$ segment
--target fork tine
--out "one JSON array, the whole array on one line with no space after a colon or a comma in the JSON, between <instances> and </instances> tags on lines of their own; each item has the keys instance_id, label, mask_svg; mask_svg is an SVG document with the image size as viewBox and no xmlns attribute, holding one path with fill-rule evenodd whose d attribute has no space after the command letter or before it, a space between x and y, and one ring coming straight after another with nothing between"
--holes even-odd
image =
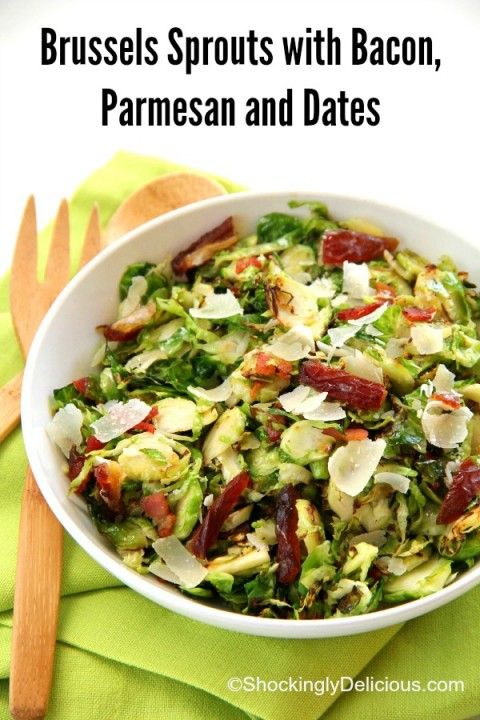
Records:
<instances>
[{"instance_id":1,"label":"fork tine","mask_svg":"<svg viewBox=\"0 0 480 720\"><path fill-rule=\"evenodd\" d=\"M56 296L68 281L70 274L69 222L68 206L67 201L63 199L60 204L55 221L52 236L44 279L48 286L52 299Z\"/></svg>"},{"instance_id":2,"label":"fork tine","mask_svg":"<svg viewBox=\"0 0 480 720\"><path fill-rule=\"evenodd\" d=\"M79 267L83 267L85 265L100 251L101 245L101 236L98 207L95 202L92 209L82 248Z\"/></svg>"},{"instance_id":3,"label":"fork tine","mask_svg":"<svg viewBox=\"0 0 480 720\"><path fill-rule=\"evenodd\" d=\"M12 283L17 277L23 283L28 285L33 284L37 284L37 234L35 201L32 194L28 199L26 204L17 237L12 266Z\"/></svg>"}]
</instances>

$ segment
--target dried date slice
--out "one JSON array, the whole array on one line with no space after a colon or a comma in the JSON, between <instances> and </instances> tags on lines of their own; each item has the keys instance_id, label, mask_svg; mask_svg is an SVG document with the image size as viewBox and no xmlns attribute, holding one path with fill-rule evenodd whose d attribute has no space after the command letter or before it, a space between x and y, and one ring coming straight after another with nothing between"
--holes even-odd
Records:
<instances>
[{"instance_id":1,"label":"dried date slice","mask_svg":"<svg viewBox=\"0 0 480 720\"><path fill-rule=\"evenodd\" d=\"M246 472L241 472L232 479L225 487L219 496L214 500L202 522L198 529L196 530L189 546L192 552L199 558L204 559L209 549L217 540L222 526L228 516L238 501L243 491L247 488L251 486L251 476Z\"/></svg>"},{"instance_id":2,"label":"dried date slice","mask_svg":"<svg viewBox=\"0 0 480 720\"><path fill-rule=\"evenodd\" d=\"M233 218L230 216L219 225L203 235L185 250L177 254L172 262L172 267L176 275L183 276L189 271L205 264L217 253L222 250L229 248L236 243L238 238L235 232L233 222Z\"/></svg>"},{"instance_id":3,"label":"dried date slice","mask_svg":"<svg viewBox=\"0 0 480 720\"><path fill-rule=\"evenodd\" d=\"M95 467L94 474L100 497L114 513L118 513L122 510L121 489L122 483L125 477L125 474L120 464L115 461L108 460Z\"/></svg>"},{"instance_id":4,"label":"dried date slice","mask_svg":"<svg viewBox=\"0 0 480 720\"><path fill-rule=\"evenodd\" d=\"M347 404L351 407L360 410L378 410L386 399L387 391L384 385L354 375L342 369L331 367L315 360L309 360L302 364L299 380L301 384L310 386L319 392L327 392L330 398Z\"/></svg>"},{"instance_id":5,"label":"dried date slice","mask_svg":"<svg viewBox=\"0 0 480 720\"><path fill-rule=\"evenodd\" d=\"M298 519L298 514L296 506L296 492L293 485L290 484L282 489L276 499L276 529L278 545L277 546L277 560L278 564L277 575L278 581L282 584L287 585L293 583L300 572L301 564L300 542L297 535Z\"/></svg>"},{"instance_id":6,"label":"dried date slice","mask_svg":"<svg viewBox=\"0 0 480 720\"><path fill-rule=\"evenodd\" d=\"M357 263L368 262L382 257L385 250L392 252L396 249L399 243L398 239L390 237L380 237L354 231L340 229L342 230L328 230L324 233L322 255L324 264L340 266L346 261Z\"/></svg>"},{"instance_id":7,"label":"dried date slice","mask_svg":"<svg viewBox=\"0 0 480 720\"><path fill-rule=\"evenodd\" d=\"M453 522L463 515L470 502L476 495L480 494L480 467L471 458L467 458L461 464L458 470L453 476L453 481L444 499L437 516L437 524L447 524Z\"/></svg>"}]
</instances>

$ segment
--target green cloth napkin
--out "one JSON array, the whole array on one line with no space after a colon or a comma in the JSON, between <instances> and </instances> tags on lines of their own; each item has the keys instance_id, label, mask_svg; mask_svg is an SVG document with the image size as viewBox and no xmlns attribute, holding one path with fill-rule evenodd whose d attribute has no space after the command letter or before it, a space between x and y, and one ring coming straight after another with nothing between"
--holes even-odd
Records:
<instances>
[{"instance_id":1,"label":"green cloth napkin","mask_svg":"<svg viewBox=\"0 0 480 720\"><path fill-rule=\"evenodd\" d=\"M48 720L243 720L261 718L265 720L342 720L347 717L429 720L463 720L480 708L478 618L480 587L435 612L401 626L352 637L302 641L251 637L207 626L169 612L124 587L89 558L68 536L65 547L64 573L53 691ZM21 435L17 429L0 448L0 717L8 717L8 682L16 544L21 492L26 462ZM98 201L103 224L127 196L149 180L174 170L185 169L167 161L121 152L84 182L71 200L71 221L75 262L93 201ZM364 678L419 681L424 687L429 680L461 680L464 691L375 692L322 690L322 679ZM0 282L0 382L5 382L23 363L14 339L8 308L8 278ZM228 690L227 681L231 678L247 678L248 688L258 685L259 690ZM275 689L275 683L291 679L291 690ZM229 192L241 190L239 186L217 178ZM302 680L316 681L315 685L299 686ZM48 237L42 235L44 256Z\"/></svg>"}]
</instances>

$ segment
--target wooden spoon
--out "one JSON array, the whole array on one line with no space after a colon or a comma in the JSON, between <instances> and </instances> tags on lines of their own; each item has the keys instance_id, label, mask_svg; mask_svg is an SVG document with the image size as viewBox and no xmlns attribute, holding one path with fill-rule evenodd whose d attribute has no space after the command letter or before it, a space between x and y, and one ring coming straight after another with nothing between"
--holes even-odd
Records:
<instances>
[{"instance_id":1,"label":"wooden spoon","mask_svg":"<svg viewBox=\"0 0 480 720\"><path fill-rule=\"evenodd\" d=\"M197 201L221 195L226 193L225 189L218 183L205 177L191 173L181 172L165 175L152 181L141 188L127 199L115 212L110 219L104 231L101 242L106 245L140 225L156 217L178 208Z\"/></svg>"}]
</instances>

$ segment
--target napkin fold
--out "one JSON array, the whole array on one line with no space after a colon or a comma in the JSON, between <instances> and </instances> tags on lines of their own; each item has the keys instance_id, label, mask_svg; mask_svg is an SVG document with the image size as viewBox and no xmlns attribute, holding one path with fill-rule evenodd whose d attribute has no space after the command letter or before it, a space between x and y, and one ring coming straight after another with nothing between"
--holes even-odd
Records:
<instances>
[{"instance_id":1,"label":"napkin fold","mask_svg":"<svg viewBox=\"0 0 480 720\"><path fill-rule=\"evenodd\" d=\"M283 640L252 637L204 625L167 611L131 591L101 568L67 536L66 541L54 683L48 720L169 720L303 720L386 717L392 720L431 720L463 720L474 715L480 706L478 620L480 588L434 612L404 625L356 636L318 640ZM21 493L26 461L19 429L0 446L0 542L1 552L0 587L0 717L8 717L8 675L15 563ZM82 184L70 201L73 261L77 260L92 202L98 202L104 225L120 203L143 184L170 171L191 170L165 160L120 152ZM0 382L4 382L22 367L22 358L15 341L8 306L8 276L0 282ZM356 677L370 687L374 681L403 681L404 688L415 679L421 690L351 690ZM431 681L458 682L447 691L426 689ZM243 189L234 183L215 177L230 193ZM47 233L42 234L43 255L47 254ZM243 689L238 691L238 678L245 679Z\"/></svg>"}]
</instances>

